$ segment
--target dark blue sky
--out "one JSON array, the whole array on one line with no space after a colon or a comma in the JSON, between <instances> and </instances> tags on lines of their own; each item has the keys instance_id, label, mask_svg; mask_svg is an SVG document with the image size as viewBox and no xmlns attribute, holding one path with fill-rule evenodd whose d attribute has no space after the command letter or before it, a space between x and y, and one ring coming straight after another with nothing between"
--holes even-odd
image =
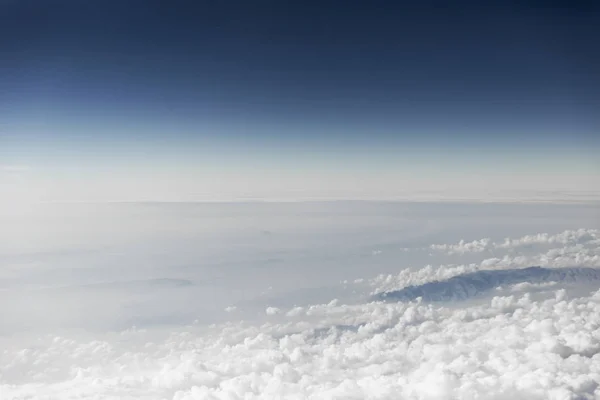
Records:
<instances>
[{"instance_id":1,"label":"dark blue sky","mask_svg":"<svg viewBox=\"0 0 600 400\"><path fill-rule=\"evenodd\" d=\"M6 145L0 154L12 163L53 151L65 155L70 148L117 146L122 154L141 145L191 151L200 142L215 145L215 149L254 147L257 159L270 152L303 149L307 155L320 152L370 152L374 159L391 149L426 149L468 152L520 149L567 150L571 158L583 153L589 159L600 147L598 130L600 125L600 8L595 1L410 2L298 1L106 1L1 0L0 5L0 139Z\"/></svg>"},{"instance_id":2,"label":"dark blue sky","mask_svg":"<svg viewBox=\"0 0 600 400\"><path fill-rule=\"evenodd\" d=\"M515 118L528 125L551 126L555 123L585 127L597 122L600 87L599 14L596 2L501 2L501 6L479 2L416 2L431 5L406 7L405 2L149 1L29 1L3 1L0 9L1 95L2 113L18 115L38 107L60 116L99 111L108 118L148 112L160 112L160 117L328 120L388 120L417 124L438 121L482 125L492 122L510 125Z\"/></svg>"}]
</instances>

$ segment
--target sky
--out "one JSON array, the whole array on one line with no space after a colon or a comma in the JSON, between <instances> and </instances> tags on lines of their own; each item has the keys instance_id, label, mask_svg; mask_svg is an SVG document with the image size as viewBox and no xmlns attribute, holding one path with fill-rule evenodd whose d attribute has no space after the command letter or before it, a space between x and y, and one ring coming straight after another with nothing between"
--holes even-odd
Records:
<instances>
[{"instance_id":1,"label":"sky","mask_svg":"<svg viewBox=\"0 0 600 400\"><path fill-rule=\"evenodd\" d=\"M0 0L0 187L13 201L176 201L263 199L476 199L587 198L600 184L600 115L600 54L597 50L600 9L593 1L559 2L420 2L408 5L404 2L319 1L315 2L118 1L86 2L77 1Z\"/></svg>"}]
</instances>

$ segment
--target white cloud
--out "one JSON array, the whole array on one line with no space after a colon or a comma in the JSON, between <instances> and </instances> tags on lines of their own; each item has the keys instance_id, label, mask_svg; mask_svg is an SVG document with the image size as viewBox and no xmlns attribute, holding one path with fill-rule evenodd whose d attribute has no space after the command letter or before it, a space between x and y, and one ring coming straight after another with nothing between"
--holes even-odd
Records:
<instances>
[{"instance_id":1,"label":"white cloud","mask_svg":"<svg viewBox=\"0 0 600 400\"><path fill-rule=\"evenodd\" d=\"M593 243L600 244L600 231L596 229L579 229L577 230L565 230L564 232L552 235L548 233L541 233L534 235L528 235L515 239L506 238L503 242L494 242L487 238L468 242L461 240L455 244L434 244L429 247L432 250L441 251L450 254L481 253L479 252L490 251L497 249L514 249L527 246L538 245L551 245L556 244L569 245Z\"/></svg>"},{"instance_id":2,"label":"white cloud","mask_svg":"<svg viewBox=\"0 0 600 400\"><path fill-rule=\"evenodd\" d=\"M396 274L382 274L371 280L370 285L374 287L373 294L398 290L408 286L421 285L429 282L445 280L463 274L477 272L475 271L521 268L533 266L539 266L551 268L578 267L600 267L600 247L586 248L580 245L551 249L544 253L529 256L517 255L513 256L507 255L501 258L487 258L478 263L473 263L465 265L443 265L436 267L429 265L417 270L405 269Z\"/></svg>"},{"instance_id":3,"label":"white cloud","mask_svg":"<svg viewBox=\"0 0 600 400\"><path fill-rule=\"evenodd\" d=\"M472 242L465 242L464 240L460 240L458 244L435 244L430 246L431 250L443 251L449 254L461 254L473 252L482 252L489 249L493 247L489 238L483 238L485 239L470 241Z\"/></svg>"},{"instance_id":4,"label":"white cloud","mask_svg":"<svg viewBox=\"0 0 600 400\"><path fill-rule=\"evenodd\" d=\"M577 230L565 230L564 232L552 235L546 233L542 233L534 235L527 235L517 239L506 238L503 243L495 243L494 248L514 248L536 244L560 244L564 245L581 244L592 242L598 244L598 240L600 235L600 231L596 229L579 229Z\"/></svg>"},{"instance_id":5,"label":"white cloud","mask_svg":"<svg viewBox=\"0 0 600 400\"><path fill-rule=\"evenodd\" d=\"M37 398L73 398L108 399L127 398L195 400L200 399L265 399L274 398L321 399L349 398L372 399L469 399L482 398L541 399L564 398L592 399L600 397L600 337L596 328L600 322L600 291L566 301L558 290L553 298L535 301L529 295L496 297L481 305L459 308L413 303L342 305L326 304L312 307L313 316L282 317L279 321L257 325L234 323L218 326L207 332L191 326L157 341L144 331L134 330L92 341L75 340L68 337L45 337L33 348L4 347L0 367L3 379L0 389L4 399Z\"/></svg>"},{"instance_id":6,"label":"white cloud","mask_svg":"<svg viewBox=\"0 0 600 400\"><path fill-rule=\"evenodd\" d=\"M280 313L282 311L279 308L275 307L267 307L267 309L265 311L267 315L275 315Z\"/></svg>"},{"instance_id":7,"label":"white cloud","mask_svg":"<svg viewBox=\"0 0 600 400\"><path fill-rule=\"evenodd\" d=\"M560 282L565 284L580 283L590 283L595 282L600 285L600 269L590 268L555 268L529 267L527 268L484 270L463 274L444 280L429 282L419 285L413 285L396 290L381 293L376 298L384 300L409 301L420 298L426 301L441 301L464 300L477 297L498 287L525 284L543 284Z\"/></svg>"},{"instance_id":8,"label":"white cloud","mask_svg":"<svg viewBox=\"0 0 600 400\"><path fill-rule=\"evenodd\" d=\"M403 218L373 217L383 206L363 214L338 207L323 220L319 206L306 205L299 217L289 218L289 210L277 204L254 208L244 205L229 215L226 206L165 208L179 220L154 213L155 205L134 209L133 216L104 211L94 206L93 221L83 212L73 215L71 210L31 220L27 229L20 230L22 220L12 220L14 230L1 236L10 266L1 270L0 300L0 328L6 328L30 309L38 311L30 329L0 335L0 399L9 399L309 399L545 399L600 399L600 291L591 292L590 285L569 285L559 281L506 285L479 298L458 304L418 301L398 303L369 302L367 291L381 292L483 270L502 270L540 265L550 268L586 266L600 268L600 245L597 230L572 230L557 234L523 235L523 230L507 241L453 242L474 226L486 226L471 237L482 237L496 232L476 216L461 219L460 236L453 230L448 240L438 238L452 225L428 209L415 208L436 224L426 225L423 219L405 220L406 212L388 211ZM398 270L412 264L417 268L433 260L422 249L429 251L430 236L459 245L470 263ZM17 285L41 283L55 288L44 290L19 290ZM115 319L142 327L113 332ZM96 330L82 331L65 329L92 320ZM570 215L557 225L576 224ZM587 211L577 214L580 222L589 220ZM164 316L172 324L152 324ZM377 257L370 257L372 249L383 250ZM217 315L216 321L206 319L212 311ZM438 253L443 262L449 248ZM54 332L41 322L53 322ZM90 285L87 280L111 285ZM550 230L547 226L529 232Z\"/></svg>"},{"instance_id":9,"label":"white cloud","mask_svg":"<svg viewBox=\"0 0 600 400\"><path fill-rule=\"evenodd\" d=\"M305 312L303 307L294 307L285 314L289 317L295 317L300 315Z\"/></svg>"}]
</instances>

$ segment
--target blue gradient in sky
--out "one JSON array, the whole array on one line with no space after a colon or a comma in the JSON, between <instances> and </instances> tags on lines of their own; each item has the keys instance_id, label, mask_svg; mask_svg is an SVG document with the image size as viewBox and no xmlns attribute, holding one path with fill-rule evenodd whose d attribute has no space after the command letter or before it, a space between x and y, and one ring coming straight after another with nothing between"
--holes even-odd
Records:
<instances>
[{"instance_id":1,"label":"blue gradient in sky","mask_svg":"<svg viewBox=\"0 0 600 400\"><path fill-rule=\"evenodd\" d=\"M333 176L363 174L374 178L396 173L433 178L453 170L453 180L466 173L591 175L582 182L593 186L598 175L600 84L596 35L599 10L593 2L456 3L442 7L436 2L406 7L399 2L366 3L362 2L202 2L114 1L92 2L66 1L1 2L0 8L0 164L13 171L29 169L66 188L77 184L63 177L77 175L92 186L97 173L120 175L125 182L156 175L156 169L169 174L163 181L204 172L228 178L233 188L245 176L283 172L306 175L301 182L314 182L319 172ZM320 185L310 193L323 195L328 185ZM272 178L273 194L281 178ZM391 176L381 187L395 185ZM118 194L119 188L108 185L106 189Z\"/></svg>"}]
</instances>

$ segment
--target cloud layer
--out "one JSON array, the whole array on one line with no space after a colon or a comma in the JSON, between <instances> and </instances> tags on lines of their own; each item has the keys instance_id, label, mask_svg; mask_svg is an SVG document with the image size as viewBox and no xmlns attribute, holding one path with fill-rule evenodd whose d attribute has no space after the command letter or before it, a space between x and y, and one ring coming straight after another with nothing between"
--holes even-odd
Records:
<instances>
[{"instance_id":1,"label":"cloud layer","mask_svg":"<svg viewBox=\"0 0 600 400\"><path fill-rule=\"evenodd\" d=\"M446 244L429 245L429 236L440 227L428 227L421 236L411 225L405 228L412 236L390 229L388 218L367 217L369 224L382 223L375 229L362 221L343 224L343 233L325 230L328 224L302 225L309 217L290 219L288 232L281 224L248 223L248 236L214 236L228 220L237 234L241 217L216 219L203 237L190 228L208 217L202 213L182 236L168 236L172 247L162 247L166 253L182 257L171 269L148 268L137 271L111 267L114 257L90 270L67 269L63 276L73 280L72 286L20 289L20 284L32 284L31 277L53 278L64 283L58 270L42 262L56 256L4 255L15 266L3 269L2 316L9 317L7 305L10 301L15 319L27 307L56 321L55 327L77 326L83 320L99 320L95 330L49 329L47 324L12 332L5 317L0 320L0 399L150 399L185 400L208 399L389 399L412 400L461 399L591 400L600 398L600 234L594 229L557 230L551 233L509 235L509 239L454 240L470 235L456 235ZM163 238L142 237L144 258L124 257L129 262L144 266L139 260L167 262L152 251L166 245ZM142 232L159 232L149 223L180 229L194 214L186 209L181 220L159 222L141 214ZM215 254L234 254L226 263L208 253L183 253L200 242L204 250L220 245ZM59 254L56 263L89 261L88 255ZM305 286L314 277L322 279L329 273L329 286ZM222 261L204 269L191 262L197 259ZM115 316L128 323L127 329L109 327ZM380 293L396 293L396 301L378 301ZM221 315L216 321L201 320L210 311ZM33 294L47 300L45 304L33 301ZM256 262L250 269L245 263L250 258ZM78 314L70 314L68 308L77 308ZM217 271L229 279L217 279ZM255 260L278 260L261 264ZM169 321L161 325L158 316ZM457 303L444 300L467 299Z\"/></svg>"},{"instance_id":2,"label":"cloud layer","mask_svg":"<svg viewBox=\"0 0 600 400\"><path fill-rule=\"evenodd\" d=\"M0 369L4 383L0 386L3 399L39 398L134 399L271 399L282 398L305 399L450 399L592 399L600 397L600 312L600 290L582 297L567 299L564 290L556 290L552 298L535 301L529 296L498 296L481 305L460 309L414 302L389 304L378 302L352 306L331 304L312 306L284 319L257 325L232 323L206 330L191 325L156 342L148 332L133 330L99 340L78 341L65 337L45 337L34 349L5 348Z\"/></svg>"},{"instance_id":3,"label":"cloud layer","mask_svg":"<svg viewBox=\"0 0 600 400\"><path fill-rule=\"evenodd\" d=\"M580 245L592 243L596 245L599 243L600 231L593 229L580 229L576 230L567 230L561 233L552 235L547 233L542 233L534 235L526 235L520 238L515 239L505 238L503 242L494 242L489 238L485 238L468 242L461 240L455 244L432 244L429 249L445 252L449 254L455 254L476 253L498 249L515 249L528 246L537 245L551 245L555 244L564 245Z\"/></svg>"},{"instance_id":4,"label":"cloud layer","mask_svg":"<svg viewBox=\"0 0 600 400\"><path fill-rule=\"evenodd\" d=\"M600 282L600 269L586 268L560 268L554 269L538 267L529 267L517 269L481 270L452 277L446 280L430 282L415 286L408 286L399 290L381 293L376 298L382 300L392 300L407 301L416 300L420 298L425 301L444 301L465 300L476 296L498 287L521 284L528 284L535 285L552 283L593 282Z\"/></svg>"}]
</instances>

